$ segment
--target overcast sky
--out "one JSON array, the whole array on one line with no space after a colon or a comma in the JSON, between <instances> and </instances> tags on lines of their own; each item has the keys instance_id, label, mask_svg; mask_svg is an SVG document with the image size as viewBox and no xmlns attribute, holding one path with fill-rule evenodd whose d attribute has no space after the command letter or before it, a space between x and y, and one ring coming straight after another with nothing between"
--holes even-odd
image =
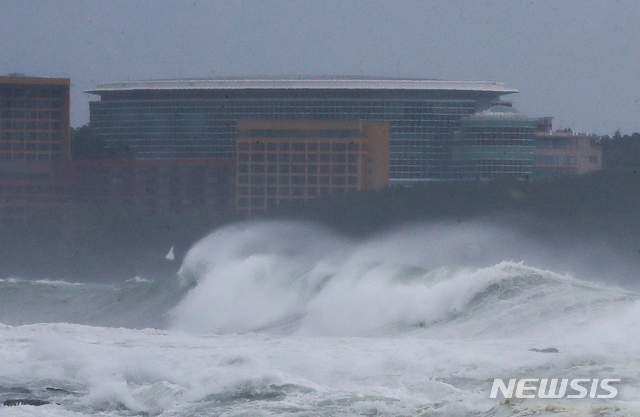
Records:
<instances>
[{"instance_id":1,"label":"overcast sky","mask_svg":"<svg viewBox=\"0 0 640 417\"><path fill-rule=\"evenodd\" d=\"M609 135L619 127L623 133L640 132L640 1L597 0L467 1L460 0L422 1L276 0L272 1L136 0L124 1L0 0L0 73L72 78L72 127L88 123L88 102L92 97L82 92L100 82L170 78L263 75L359 75L468 80L494 80L521 91L511 97L518 110L531 116L554 116L554 127Z\"/></svg>"}]
</instances>

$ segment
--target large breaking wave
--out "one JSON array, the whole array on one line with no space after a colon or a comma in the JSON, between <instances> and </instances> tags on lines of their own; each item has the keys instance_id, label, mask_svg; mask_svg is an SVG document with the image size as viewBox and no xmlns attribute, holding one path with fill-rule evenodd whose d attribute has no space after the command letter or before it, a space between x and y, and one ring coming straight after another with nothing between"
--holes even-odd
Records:
<instances>
[{"instance_id":1,"label":"large breaking wave","mask_svg":"<svg viewBox=\"0 0 640 417\"><path fill-rule=\"evenodd\" d=\"M635 293L576 279L541 267L558 265L564 255L552 255L549 249L504 228L471 223L414 226L365 240L355 240L316 225L297 222L239 223L220 229L196 244L187 254L176 278L153 280L131 280L120 285L74 284L56 281L0 280L0 323L13 325L48 322L63 322L116 327L143 328L169 328L199 333L269 332L302 335L370 335L414 332L451 337L520 335L537 331L562 333L629 307L638 297Z\"/></svg>"},{"instance_id":2,"label":"large breaking wave","mask_svg":"<svg viewBox=\"0 0 640 417\"><path fill-rule=\"evenodd\" d=\"M308 335L360 335L401 332L421 330L449 336L522 334L542 327L547 333L551 322L561 322L564 327L599 318L605 311L626 307L637 298L635 294L575 279L570 276L529 266L552 258L542 247L502 228L476 224L417 226L365 241L354 241L314 225L291 222L240 223L220 230L200 242L187 254L179 274L183 285L194 286L172 312L172 324L175 328L198 332L230 333L254 331L270 331Z\"/></svg>"}]
</instances>

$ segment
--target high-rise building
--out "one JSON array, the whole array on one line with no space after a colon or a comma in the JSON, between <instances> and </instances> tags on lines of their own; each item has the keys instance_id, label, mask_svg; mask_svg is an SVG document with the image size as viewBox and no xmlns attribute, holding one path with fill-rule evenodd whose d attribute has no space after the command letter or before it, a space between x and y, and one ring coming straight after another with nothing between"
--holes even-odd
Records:
<instances>
[{"instance_id":1,"label":"high-rise building","mask_svg":"<svg viewBox=\"0 0 640 417\"><path fill-rule=\"evenodd\" d=\"M56 206L65 204L69 197L69 169L64 163L70 156L69 94L70 82L68 78L44 78L13 75L0 77L0 218L24 218L27 208Z\"/></svg>"},{"instance_id":2,"label":"high-rise building","mask_svg":"<svg viewBox=\"0 0 640 417\"><path fill-rule=\"evenodd\" d=\"M238 122L237 157L237 190L236 194L237 208L251 213L264 211L288 201L305 201L319 197L369 189L374 190L387 186L389 175L389 124L385 122L364 122L349 120L242 120Z\"/></svg>"},{"instance_id":3,"label":"high-rise building","mask_svg":"<svg viewBox=\"0 0 640 417\"><path fill-rule=\"evenodd\" d=\"M127 82L102 84L87 92L100 96L100 100L90 102L91 124L95 135L116 153L140 159L218 158L235 158L239 122L246 120L333 120L386 122L389 127L390 182L405 182L452 178L452 140L455 131L459 129L462 118L490 108L505 95L518 92L500 83L399 79L315 77L311 78L266 78Z\"/></svg>"},{"instance_id":4,"label":"high-rise building","mask_svg":"<svg viewBox=\"0 0 640 417\"><path fill-rule=\"evenodd\" d=\"M70 103L69 95L70 83L69 78L42 78L18 76L0 76L0 161L28 161L49 162L58 159L68 159L70 155L69 133L70 129L69 115Z\"/></svg>"}]
</instances>

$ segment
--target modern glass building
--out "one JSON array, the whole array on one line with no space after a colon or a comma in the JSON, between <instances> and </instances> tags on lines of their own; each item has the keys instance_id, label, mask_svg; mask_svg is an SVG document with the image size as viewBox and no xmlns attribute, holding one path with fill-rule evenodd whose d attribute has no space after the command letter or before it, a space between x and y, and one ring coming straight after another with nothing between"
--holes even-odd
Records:
<instances>
[{"instance_id":1,"label":"modern glass building","mask_svg":"<svg viewBox=\"0 0 640 417\"><path fill-rule=\"evenodd\" d=\"M412 79L342 78L272 78L148 81L101 84L87 92L100 96L100 101L90 102L91 122L94 133L108 146L122 155L142 159L211 158L235 158L239 120L351 120L388 122L390 137L390 181L404 182L452 178L452 143L454 132L460 129L461 118L487 109L500 100L501 96L518 92L501 83L491 82L440 81Z\"/></svg>"},{"instance_id":2,"label":"modern glass building","mask_svg":"<svg viewBox=\"0 0 640 417\"><path fill-rule=\"evenodd\" d=\"M532 118L519 114L512 106L496 105L485 111L461 118L460 130L455 133L452 149L452 178L463 180L486 180L506 176L522 179L530 179L533 172L533 166L535 139L535 135L539 122L539 118Z\"/></svg>"}]
</instances>

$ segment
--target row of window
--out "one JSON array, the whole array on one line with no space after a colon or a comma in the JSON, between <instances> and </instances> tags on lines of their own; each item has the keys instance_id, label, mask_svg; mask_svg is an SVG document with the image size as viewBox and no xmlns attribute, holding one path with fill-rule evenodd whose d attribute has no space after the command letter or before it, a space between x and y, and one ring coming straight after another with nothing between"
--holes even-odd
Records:
<instances>
[{"instance_id":1,"label":"row of window","mask_svg":"<svg viewBox=\"0 0 640 417\"><path fill-rule=\"evenodd\" d=\"M464 126L464 132L466 136L473 137L476 135L480 136L490 134L497 134L520 135L530 135L534 133L534 128L530 126L514 126L502 125L498 127L494 126Z\"/></svg>"},{"instance_id":2,"label":"row of window","mask_svg":"<svg viewBox=\"0 0 640 417\"><path fill-rule=\"evenodd\" d=\"M145 184L149 185L164 184L169 184L173 185L178 184L183 184L188 187L196 187L201 186L204 184L211 184L224 183L223 179L216 177L148 177L136 176L124 177L101 175L92 176L80 174L80 181L90 184L106 185L107 184Z\"/></svg>"},{"instance_id":3,"label":"row of window","mask_svg":"<svg viewBox=\"0 0 640 417\"><path fill-rule=\"evenodd\" d=\"M109 175L122 174L127 176L140 175L150 175L154 176L158 174L170 174L175 175L200 177L205 175L218 174L226 175L230 173L230 167L223 166L211 167L194 166L172 167L168 167L164 166L160 167L153 166L147 167L104 167L80 166L77 171L83 175Z\"/></svg>"},{"instance_id":4,"label":"row of window","mask_svg":"<svg viewBox=\"0 0 640 417\"><path fill-rule=\"evenodd\" d=\"M27 122L19 121L8 121L4 120L0 122L0 128L4 130L24 130L25 128L28 130L60 130L63 125L58 122L35 122L31 121Z\"/></svg>"},{"instance_id":5,"label":"row of window","mask_svg":"<svg viewBox=\"0 0 640 417\"><path fill-rule=\"evenodd\" d=\"M290 166L286 165L281 165L277 166L273 165L274 166L267 166L266 174L306 174L315 175L319 173L322 174L346 174L344 173L355 174L359 173L357 165L324 165L320 166L312 165L294 165ZM238 174L239 181L244 181L241 179L247 177L248 172L243 168ZM257 174L264 174L265 171L253 168L252 173Z\"/></svg>"},{"instance_id":6,"label":"row of window","mask_svg":"<svg viewBox=\"0 0 640 417\"><path fill-rule=\"evenodd\" d=\"M40 132L2 132L0 135L2 141L43 141L58 141L62 140L62 136L60 133Z\"/></svg>"},{"instance_id":7,"label":"row of window","mask_svg":"<svg viewBox=\"0 0 640 417\"><path fill-rule=\"evenodd\" d=\"M533 159L481 159L467 159L459 161L455 161L452 166L522 166L531 165Z\"/></svg>"},{"instance_id":8,"label":"row of window","mask_svg":"<svg viewBox=\"0 0 640 417\"><path fill-rule=\"evenodd\" d=\"M362 136L362 132L360 130L346 129L331 129L309 130L281 129L252 129L248 131L248 136L253 137L258 137L262 138L266 137L281 138L301 138L314 137L337 138L356 138Z\"/></svg>"},{"instance_id":9,"label":"row of window","mask_svg":"<svg viewBox=\"0 0 640 417\"><path fill-rule=\"evenodd\" d=\"M309 197L313 198L345 193L346 192L356 192L358 188L352 187L274 187L267 189L266 199L264 196L242 196L237 198L238 207L242 208L253 207L262 207L270 201L276 204L279 202L289 201L293 197Z\"/></svg>"},{"instance_id":10,"label":"row of window","mask_svg":"<svg viewBox=\"0 0 640 417\"><path fill-rule=\"evenodd\" d=\"M25 153L14 153L16 154L8 153L0 153L0 160L10 161L8 160L21 161L25 160L28 161L50 161L59 158L59 154L43 153L45 154Z\"/></svg>"},{"instance_id":11,"label":"row of window","mask_svg":"<svg viewBox=\"0 0 640 417\"><path fill-rule=\"evenodd\" d=\"M270 154L258 153L250 154L246 153L241 153L236 157L240 163L252 162L265 163L263 162L272 163L325 163L357 163L360 155L352 153L350 154L338 153L315 154L293 153Z\"/></svg>"},{"instance_id":12,"label":"row of window","mask_svg":"<svg viewBox=\"0 0 640 417\"><path fill-rule=\"evenodd\" d=\"M353 142L349 143L311 142L266 142L248 142L239 140L237 145L240 152L252 151L263 152L291 151L298 152L346 152L361 151L361 147L363 151L369 150L367 144L362 144Z\"/></svg>"},{"instance_id":13,"label":"row of window","mask_svg":"<svg viewBox=\"0 0 640 417\"><path fill-rule=\"evenodd\" d=\"M238 167L238 174L256 173L261 174L266 172L271 174L306 173L315 174L319 172L322 173L345 173L343 172L355 173L359 170L357 165L320 165L320 166L312 164L310 165L297 164L289 165L267 165L255 164L251 165L245 164L240 164Z\"/></svg>"},{"instance_id":14,"label":"row of window","mask_svg":"<svg viewBox=\"0 0 640 417\"><path fill-rule=\"evenodd\" d=\"M194 150L189 152L169 150L150 151L135 151L135 156L140 159L159 159L174 158L181 159L179 158L190 159L214 158L225 159L232 159L235 157L235 153L231 152L221 152L205 150Z\"/></svg>"},{"instance_id":15,"label":"row of window","mask_svg":"<svg viewBox=\"0 0 640 417\"><path fill-rule=\"evenodd\" d=\"M64 97L65 93L65 88L55 87L54 88L48 87L22 87L0 86L0 97L4 98L8 98L12 97L17 98L49 98L60 99ZM14 100L18 102L22 100Z\"/></svg>"},{"instance_id":16,"label":"row of window","mask_svg":"<svg viewBox=\"0 0 640 417\"><path fill-rule=\"evenodd\" d=\"M60 151L61 148L59 144L38 143L39 144L29 142L25 143L21 142L15 142L13 143L0 143L0 150L7 151L24 151L22 150L31 151L53 151L55 152Z\"/></svg>"},{"instance_id":17,"label":"row of window","mask_svg":"<svg viewBox=\"0 0 640 417\"><path fill-rule=\"evenodd\" d=\"M86 196L96 195L105 196L132 197L136 196L157 197L155 196L166 197L179 197L183 196L196 197L225 194L227 194L217 189L193 188L172 188L162 189L151 187L130 187L118 189L112 189L96 186L80 186L78 189L78 194Z\"/></svg>"},{"instance_id":18,"label":"row of window","mask_svg":"<svg viewBox=\"0 0 640 417\"><path fill-rule=\"evenodd\" d=\"M62 118L62 112L36 111L13 111L5 110L0 112L0 118L5 119L51 119L58 120Z\"/></svg>"},{"instance_id":19,"label":"row of window","mask_svg":"<svg viewBox=\"0 0 640 417\"><path fill-rule=\"evenodd\" d=\"M118 134L141 135L164 134L173 129L182 134L217 135L230 134L237 135L236 121L243 118L242 115L233 115L223 119L194 120L189 122L172 119L159 119L145 120L134 115L128 118L102 118L92 115L91 124L105 134ZM417 120L389 120L382 118L363 118L358 115L347 117L341 119L350 120L358 118L369 121L390 121L390 132L397 134L442 134L453 131L459 126L457 119L453 119L448 122L422 118ZM245 118L268 120L324 120L324 119L308 117L304 118L298 117L280 117L276 118L255 116ZM233 123L233 126L220 126L221 123ZM337 118L331 117L325 120L339 120Z\"/></svg>"},{"instance_id":20,"label":"row of window","mask_svg":"<svg viewBox=\"0 0 640 417\"><path fill-rule=\"evenodd\" d=\"M273 185L277 184L284 185L292 184L299 185L303 185L307 184L314 185L318 184L323 185L342 185L347 184L356 186L358 183L358 177L356 176L333 175L315 176L294 175L292 176L260 176L244 177L238 179L239 189L248 184L257 185Z\"/></svg>"},{"instance_id":21,"label":"row of window","mask_svg":"<svg viewBox=\"0 0 640 417\"><path fill-rule=\"evenodd\" d=\"M360 107L354 108L347 107L331 109L326 108L280 107L266 108L262 111L247 111L241 108L224 107L198 108L190 112L183 108L151 109L128 109L105 104L106 107L100 107L92 106L92 121L115 122L137 122L143 125L151 122L155 124L164 122L170 124L189 122L200 124L216 120L261 119L315 119L319 120L332 119L391 120L420 125L429 123L458 125L461 117L470 114L469 111L461 111L457 109L442 109L442 112L390 111L369 109ZM277 137L280 135L268 135Z\"/></svg>"},{"instance_id":22,"label":"row of window","mask_svg":"<svg viewBox=\"0 0 640 417\"><path fill-rule=\"evenodd\" d=\"M174 198L170 199L164 198L157 198L152 196L138 197L117 197L105 198L102 196L93 196L77 195L76 200L82 203L94 205L103 207L108 205L113 207L128 206L144 206L154 208L159 208L168 209L166 208L178 209L185 206L223 206L227 200L223 197L209 198Z\"/></svg>"},{"instance_id":23,"label":"row of window","mask_svg":"<svg viewBox=\"0 0 640 417\"><path fill-rule=\"evenodd\" d=\"M453 146L455 147L486 146L492 146L515 147L517 146L522 147L534 147L534 141L530 138L514 138L506 136L508 137L488 138L484 138L466 139L461 141L457 141Z\"/></svg>"},{"instance_id":24,"label":"row of window","mask_svg":"<svg viewBox=\"0 0 640 417\"><path fill-rule=\"evenodd\" d=\"M523 180L532 178L533 173L530 171L523 171L521 172L489 172L467 173L461 173L451 174L449 178L455 180L470 180L474 181L485 180L493 180L504 177L514 178Z\"/></svg>"}]
</instances>

